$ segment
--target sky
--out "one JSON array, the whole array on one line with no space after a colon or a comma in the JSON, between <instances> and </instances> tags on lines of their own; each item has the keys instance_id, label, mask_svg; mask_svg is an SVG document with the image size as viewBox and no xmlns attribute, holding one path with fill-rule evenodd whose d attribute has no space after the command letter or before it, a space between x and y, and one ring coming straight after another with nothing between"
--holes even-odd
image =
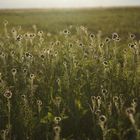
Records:
<instances>
[{"instance_id":1,"label":"sky","mask_svg":"<svg viewBox=\"0 0 140 140\"><path fill-rule=\"evenodd\" d=\"M67 8L72 7L76 8L85 7L97 7L120 6L140 6L140 0L0 0L0 9L5 8Z\"/></svg>"}]
</instances>

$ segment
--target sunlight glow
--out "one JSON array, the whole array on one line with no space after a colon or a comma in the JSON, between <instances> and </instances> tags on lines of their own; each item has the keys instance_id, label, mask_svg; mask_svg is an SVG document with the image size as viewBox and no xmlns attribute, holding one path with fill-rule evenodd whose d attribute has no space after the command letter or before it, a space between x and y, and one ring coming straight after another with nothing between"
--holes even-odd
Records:
<instances>
[{"instance_id":1,"label":"sunlight glow","mask_svg":"<svg viewBox=\"0 0 140 140\"><path fill-rule=\"evenodd\" d=\"M0 8L67 8L72 7L76 8L85 7L96 7L113 6L136 6L140 5L140 0L0 0Z\"/></svg>"}]
</instances>

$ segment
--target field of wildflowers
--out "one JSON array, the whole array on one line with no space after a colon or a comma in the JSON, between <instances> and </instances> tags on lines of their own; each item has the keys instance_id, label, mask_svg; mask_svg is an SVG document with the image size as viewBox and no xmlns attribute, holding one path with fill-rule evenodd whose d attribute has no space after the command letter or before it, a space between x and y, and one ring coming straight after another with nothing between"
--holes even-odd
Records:
<instances>
[{"instance_id":1,"label":"field of wildflowers","mask_svg":"<svg viewBox=\"0 0 140 140\"><path fill-rule=\"evenodd\" d=\"M12 27L7 19L2 21L0 32L1 30L0 45L0 140L140 140L140 62L140 38L134 33L128 31L127 36L123 37L117 32L112 33L107 36L106 37L102 31L95 33L86 26L80 25L70 25L56 33L52 33L46 30L42 30L35 24L29 27L29 30L23 30L21 26Z\"/></svg>"}]
</instances>

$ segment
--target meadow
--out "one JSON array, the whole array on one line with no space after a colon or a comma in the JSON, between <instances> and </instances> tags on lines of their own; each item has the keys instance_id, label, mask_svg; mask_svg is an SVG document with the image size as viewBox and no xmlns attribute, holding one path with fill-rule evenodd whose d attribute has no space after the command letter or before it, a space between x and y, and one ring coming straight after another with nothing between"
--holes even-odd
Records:
<instances>
[{"instance_id":1,"label":"meadow","mask_svg":"<svg viewBox=\"0 0 140 140\"><path fill-rule=\"evenodd\" d=\"M140 8L99 8L95 9L57 9L5 10L0 10L0 140L140 140L140 50Z\"/></svg>"}]
</instances>

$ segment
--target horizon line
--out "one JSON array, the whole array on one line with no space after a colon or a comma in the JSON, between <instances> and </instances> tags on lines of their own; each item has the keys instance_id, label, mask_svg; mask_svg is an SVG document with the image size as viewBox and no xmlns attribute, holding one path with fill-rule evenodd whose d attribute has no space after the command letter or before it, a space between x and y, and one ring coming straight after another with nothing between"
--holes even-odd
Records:
<instances>
[{"instance_id":1,"label":"horizon line","mask_svg":"<svg viewBox=\"0 0 140 140\"><path fill-rule=\"evenodd\" d=\"M85 6L81 7L23 7L19 8L15 7L1 8L0 6L0 10L44 10L51 9L49 10L53 9L51 10L55 9L53 10L57 9L55 10L59 9L57 10L62 9L103 9L118 8L140 8L140 5L134 5L130 6L132 5L128 5L124 6L123 5L119 6L89 6L83 7Z\"/></svg>"}]
</instances>

